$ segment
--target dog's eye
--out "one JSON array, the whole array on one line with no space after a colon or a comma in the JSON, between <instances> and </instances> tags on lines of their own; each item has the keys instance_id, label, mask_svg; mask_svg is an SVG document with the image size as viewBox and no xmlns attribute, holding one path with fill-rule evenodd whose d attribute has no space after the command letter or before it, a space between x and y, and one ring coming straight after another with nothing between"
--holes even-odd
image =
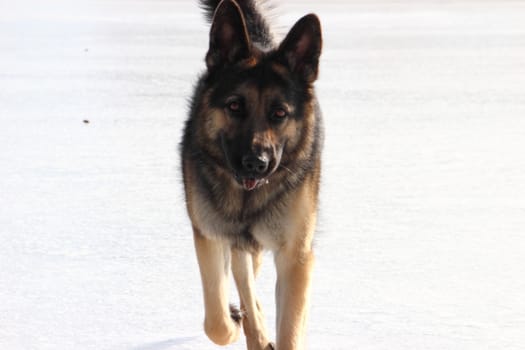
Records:
<instances>
[{"instance_id":1,"label":"dog's eye","mask_svg":"<svg viewBox=\"0 0 525 350\"><path fill-rule=\"evenodd\" d=\"M288 112L283 108L275 108L271 116L272 119L276 121L282 121L288 116Z\"/></svg>"},{"instance_id":2,"label":"dog's eye","mask_svg":"<svg viewBox=\"0 0 525 350\"><path fill-rule=\"evenodd\" d=\"M240 111L241 106L239 102L237 101L233 101L228 104L228 109L229 107L230 111L236 112Z\"/></svg>"},{"instance_id":3,"label":"dog's eye","mask_svg":"<svg viewBox=\"0 0 525 350\"><path fill-rule=\"evenodd\" d=\"M239 100L235 99L226 103L226 109L229 113L232 116L237 118L242 116L244 107L242 102Z\"/></svg>"}]
</instances>

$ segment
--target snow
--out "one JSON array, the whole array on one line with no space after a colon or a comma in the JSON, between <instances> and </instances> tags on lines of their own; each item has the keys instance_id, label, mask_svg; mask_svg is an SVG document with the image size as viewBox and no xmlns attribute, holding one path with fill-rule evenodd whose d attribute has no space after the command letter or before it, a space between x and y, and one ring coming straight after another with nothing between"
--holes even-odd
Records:
<instances>
[{"instance_id":1,"label":"snow","mask_svg":"<svg viewBox=\"0 0 525 350\"><path fill-rule=\"evenodd\" d=\"M316 263L308 337L309 349L462 349L525 349L525 105L525 4L515 1L366 1L308 0L278 4L274 21L281 35L301 16L311 11L321 15L325 40L318 91L325 117L326 138L320 222L316 242ZM185 213L177 148L192 86L204 65L208 26L194 1L106 1L26 0L0 4L0 349L131 349L136 350L217 349L202 332L203 311L200 284L189 222ZM274 335L273 262L269 253L257 285L271 330ZM244 349L243 340L225 349Z\"/></svg>"}]
</instances>

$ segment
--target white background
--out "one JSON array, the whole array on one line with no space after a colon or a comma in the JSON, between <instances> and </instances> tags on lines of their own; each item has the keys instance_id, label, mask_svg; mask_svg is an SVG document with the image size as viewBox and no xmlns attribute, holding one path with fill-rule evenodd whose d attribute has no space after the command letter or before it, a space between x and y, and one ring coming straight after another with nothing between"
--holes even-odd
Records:
<instances>
[{"instance_id":1,"label":"white background","mask_svg":"<svg viewBox=\"0 0 525 350\"><path fill-rule=\"evenodd\" d=\"M302 15L315 11L322 19L325 40L318 91L325 117L326 137L320 222L316 242L317 257L308 337L310 350L363 349L472 349L525 349L525 4L517 1L307 1L278 4L272 20L281 36ZM194 1L142 0L0 1L0 349L61 349L206 350L217 349L202 332L203 311L200 284L189 222L185 213L179 165L178 144L192 86L203 67L209 27ZM269 253L257 285L273 335L274 271ZM225 349L244 349L243 340Z\"/></svg>"}]
</instances>

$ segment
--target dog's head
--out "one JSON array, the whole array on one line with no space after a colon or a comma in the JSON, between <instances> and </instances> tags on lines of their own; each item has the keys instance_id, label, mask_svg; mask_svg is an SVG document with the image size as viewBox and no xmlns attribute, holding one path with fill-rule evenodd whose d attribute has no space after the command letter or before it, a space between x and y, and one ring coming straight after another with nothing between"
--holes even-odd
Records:
<instances>
[{"instance_id":1,"label":"dog's head","mask_svg":"<svg viewBox=\"0 0 525 350\"><path fill-rule=\"evenodd\" d=\"M234 180L246 190L252 190L265 183L278 169L288 169L286 163L289 158L296 157L305 139L312 137L309 132L313 110L313 83L317 78L322 43L320 23L317 17L311 14L300 19L277 48L266 51L252 43L244 17L238 5L232 0L226 0L221 2L215 13L210 33L209 51L206 56L207 72L205 79L206 90L203 95L205 108L200 112L204 125L200 139L213 158L231 173Z\"/></svg>"}]
</instances>

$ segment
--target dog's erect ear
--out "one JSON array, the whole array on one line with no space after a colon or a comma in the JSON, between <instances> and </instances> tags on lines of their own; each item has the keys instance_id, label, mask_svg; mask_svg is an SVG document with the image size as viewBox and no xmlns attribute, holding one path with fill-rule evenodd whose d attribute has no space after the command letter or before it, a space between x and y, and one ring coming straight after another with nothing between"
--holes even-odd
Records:
<instances>
[{"instance_id":1,"label":"dog's erect ear","mask_svg":"<svg viewBox=\"0 0 525 350\"><path fill-rule=\"evenodd\" d=\"M218 6L215 12L212 23L210 34L209 50L206 56L206 63L209 70L221 66L234 63L250 57L250 41L242 12L238 4L232 0L222 0Z\"/></svg>"},{"instance_id":2,"label":"dog's erect ear","mask_svg":"<svg viewBox=\"0 0 525 350\"><path fill-rule=\"evenodd\" d=\"M321 25L318 17L314 14L309 14L297 21L279 47L278 52L278 56L289 68L293 73L297 74L308 83L311 83L317 79L319 64L319 58L321 53L322 43Z\"/></svg>"}]
</instances>

